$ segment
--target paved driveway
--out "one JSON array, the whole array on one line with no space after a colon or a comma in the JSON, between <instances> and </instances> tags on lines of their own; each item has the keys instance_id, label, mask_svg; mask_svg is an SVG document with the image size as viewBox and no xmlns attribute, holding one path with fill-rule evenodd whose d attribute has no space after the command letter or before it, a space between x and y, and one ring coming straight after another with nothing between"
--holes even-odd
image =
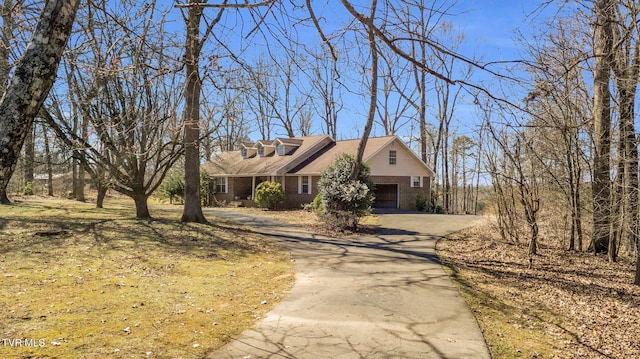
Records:
<instances>
[{"instance_id":1,"label":"paved driveway","mask_svg":"<svg viewBox=\"0 0 640 359\"><path fill-rule=\"evenodd\" d=\"M355 239L337 239L320 236L272 220L223 211L206 210L212 214L229 217L253 226L259 231L280 241L291 253L296 262L296 282L290 294L250 330L208 358L472 358L490 358L488 350L474 317L462 301L456 289L442 268L435 254L435 242L441 236L473 224L477 219L471 216L454 216L419 214L382 214L380 221L380 229L376 234Z\"/></svg>"}]
</instances>

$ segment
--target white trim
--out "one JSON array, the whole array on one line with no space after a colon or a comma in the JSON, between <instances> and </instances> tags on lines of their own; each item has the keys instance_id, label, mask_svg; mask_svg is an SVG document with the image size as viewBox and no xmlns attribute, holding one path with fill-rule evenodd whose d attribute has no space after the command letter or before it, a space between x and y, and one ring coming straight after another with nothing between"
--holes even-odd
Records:
<instances>
[{"instance_id":1,"label":"white trim","mask_svg":"<svg viewBox=\"0 0 640 359\"><path fill-rule=\"evenodd\" d=\"M252 188L251 198L252 200L255 199L256 180L256 176L252 176L252 184L251 188Z\"/></svg>"},{"instance_id":2,"label":"white trim","mask_svg":"<svg viewBox=\"0 0 640 359\"><path fill-rule=\"evenodd\" d=\"M229 192L228 177L224 176L215 176L211 178L213 178L215 182L214 183L214 193L227 193ZM217 192L217 188L218 184L217 182L220 178L224 179L224 189L226 189L222 192Z\"/></svg>"},{"instance_id":3,"label":"white trim","mask_svg":"<svg viewBox=\"0 0 640 359\"><path fill-rule=\"evenodd\" d=\"M309 175L301 175L299 176L298 177L298 194L311 194L312 192L312 177ZM307 178L308 192L304 192L303 189L303 178L305 177Z\"/></svg>"},{"instance_id":4,"label":"white trim","mask_svg":"<svg viewBox=\"0 0 640 359\"><path fill-rule=\"evenodd\" d=\"M422 188L423 186L423 176L410 176L410 187L415 188ZM414 178L417 178L415 177L419 178L419 186L415 186L414 183Z\"/></svg>"}]
</instances>

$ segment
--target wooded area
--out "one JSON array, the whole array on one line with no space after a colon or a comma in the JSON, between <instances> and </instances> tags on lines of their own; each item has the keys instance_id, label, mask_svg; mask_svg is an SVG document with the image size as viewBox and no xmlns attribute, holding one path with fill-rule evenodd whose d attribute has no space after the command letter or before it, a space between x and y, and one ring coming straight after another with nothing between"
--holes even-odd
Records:
<instances>
[{"instance_id":1,"label":"wooded area","mask_svg":"<svg viewBox=\"0 0 640 359\"><path fill-rule=\"evenodd\" d=\"M435 172L430 210L449 213L486 213L496 216L496 226L504 240L529 247L529 256L535 256L540 243L604 255L612 262L622 256L637 261L635 283L640 284L638 149L635 111L640 65L639 16L635 0L596 0L571 3L542 1L526 21L535 21L536 34L521 38L523 58L510 61L487 61L463 50L465 37L454 24L463 2L441 0L372 1L366 6L343 0L336 6L307 2L261 1L231 4L190 1L173 3L124 1L102 2L4 0L1 11L0 82L4 94L0 106L0 193L3 204L9 202L8 194L19 192L67 196L86 201L85 172L97 194L98 207L110 188L135 200L137 218L150 217L147 200L169 176L185 176L184 221L206 222L201 209L199 163L250 139L325 133L337 138L355 126L363 147L370 134L401 135ZM71 188L53 188L54 177L70 177ZM460 131L462 122L474 132ZM551 8L552 17L538 15Z\"/></svg>"}]
</instances>

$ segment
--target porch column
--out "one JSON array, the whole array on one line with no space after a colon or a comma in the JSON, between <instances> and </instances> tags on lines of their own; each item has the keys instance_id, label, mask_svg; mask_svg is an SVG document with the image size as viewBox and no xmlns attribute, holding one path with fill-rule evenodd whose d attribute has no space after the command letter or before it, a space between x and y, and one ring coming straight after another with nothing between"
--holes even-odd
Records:
<instances>
[{"instance_id":1,"label":"porch column","mask_svg":"<svg viewBox=\"0 0 640 359\"><path fill-rule=\"evenodd\" d=\"M252 191L251 196L251 200L254 200L255 198L255 192L256 182L256 178L254 175L252 178L252 187L251 185Z\"/></svg>"}]
</instances>

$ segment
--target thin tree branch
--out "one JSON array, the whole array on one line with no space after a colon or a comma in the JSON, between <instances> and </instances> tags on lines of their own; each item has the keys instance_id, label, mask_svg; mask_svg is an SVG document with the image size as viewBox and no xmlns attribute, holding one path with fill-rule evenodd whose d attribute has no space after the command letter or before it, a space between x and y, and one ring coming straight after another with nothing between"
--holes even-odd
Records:
<instances>
[{"instance_id":1,"label":"thin tree branch","mask_svg":"<svg viewBox=\"0 0 640 359\"><path fill-rule=\"evenodd\" d=\"M233 4L228 4L226 0L221 4L198 3L178 4L175 5L176 8L189 8L196 7L207 8L232 9L236 9L253 8L268 5L273 3L277 0L266 0L261 2L255 3Z\"/></svg>"}]
</instances>

